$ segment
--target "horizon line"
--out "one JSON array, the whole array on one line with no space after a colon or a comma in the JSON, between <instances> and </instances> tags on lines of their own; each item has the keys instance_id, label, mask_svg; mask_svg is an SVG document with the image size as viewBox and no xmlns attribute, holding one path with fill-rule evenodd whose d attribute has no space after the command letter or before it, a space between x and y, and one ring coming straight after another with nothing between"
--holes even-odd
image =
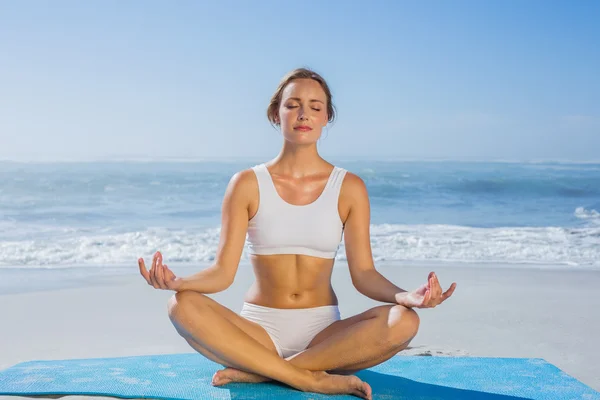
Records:
<instances>
[{"instance_id":1,"label":"horizon line","mask_svg":"<svg viewBox=\"0 0 600 400\"><path fill-rule=\"evenodd\" d=\"M207 156L201 157L167 156L144 157L140 156L107 156L103 157L92 157L87 159L65 158L31 159L16 159L0 158L0 163L9 164L47 164L70 163L117 163L121 162L140 163L160 163L173 162L177 163L212 162L220 162L224 163L233 162L264 162L265 158L273 157L274 156L264 157L259 156L249 157L241 157ZM490 157L453 157L449 156L443 157L417 157L395 156L367 156L345 155L343 156L331 156L326 158L338 161L366 161L389 162L460 162L491 163L526 163L530 164L541 163L586 164L600 164L600 159L582 159L582 160L563 158L504 158L500 157L496 158Z\"/></svg>"}]
</instances>

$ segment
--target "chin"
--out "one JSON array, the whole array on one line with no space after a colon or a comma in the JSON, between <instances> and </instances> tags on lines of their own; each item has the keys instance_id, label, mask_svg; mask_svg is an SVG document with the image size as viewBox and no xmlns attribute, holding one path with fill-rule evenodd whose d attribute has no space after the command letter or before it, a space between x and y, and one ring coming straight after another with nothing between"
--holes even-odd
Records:
<instances>
[{"instance_id":1,"label":"chin","mask_svg":"<svg viewBox=\"0 0 600 400\"><path fill-rule=\"evenodd\" d=\"M317 143L318 139L319 138L309 137L302 137L286 136L285 139L289 142L299 145L306 145L310 144Z\"/></svg>"},{"instance_id":2,"label":"chin","mask_svg":"<svg viewBox=\"0 0 600 400\"><path fill-rule=\"evenodd\" d=\"M283 135L285 139L291 142L302 144L317 142L321 135L321 133L316 131L304 132L297 132L292 130L292 131Z\"/></svg>"}]
</instances>

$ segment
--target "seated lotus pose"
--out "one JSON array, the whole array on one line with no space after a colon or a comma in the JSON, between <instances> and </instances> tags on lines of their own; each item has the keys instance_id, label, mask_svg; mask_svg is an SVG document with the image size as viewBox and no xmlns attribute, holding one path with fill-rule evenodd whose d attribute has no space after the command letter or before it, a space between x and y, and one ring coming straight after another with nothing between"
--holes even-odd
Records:
<instances>
[{"instance_id":1,"label":"seated lotus pose","mask_svg":"<svg viewBox=\"0 0 600 400\"><path fill-rule=\"evenodd\" d=\"M419 316L413 309L435 307L450 297L457 286L455 282L444 293L435 273L431 272L422 286L410 292L397 287L375 269L370 244L370 206L366 186L360 177L324 160L317 151L317 143L323 129L335 116L331 93L325 80L313 71L302 68L290 72L284 77L273 95L267 110L268 119L280 129L283 143L280 153L272 160L236 173L228 184L222 205L222 222L219 243L214 263L210 267L188 277L178 277L164 264L162 254L156 251L149 272L142 258L138 260L140 273L153 288L176 291L168 303L168 314L178 333L200 354L225 367L213 374L212 385L222 385L232 382L259 382L275 380L302 391L332 394L350 394L367 399L371 398L371 387L352 373L383 363L407 347L419 330ZM341 320L336 295L331 285L332 267L343 236L348 265L353 285L359 293L385 304ZM256 280L246 294L241 312L237 314L206 295L226 290L233 283L246 241Z\"/></svg>"}]
</instances>

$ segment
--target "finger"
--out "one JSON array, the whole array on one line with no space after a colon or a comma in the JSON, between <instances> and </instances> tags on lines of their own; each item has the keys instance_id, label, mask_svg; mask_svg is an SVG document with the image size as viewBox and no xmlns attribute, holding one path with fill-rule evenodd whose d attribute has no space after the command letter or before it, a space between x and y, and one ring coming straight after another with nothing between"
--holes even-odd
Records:
<instances>
[{"instance_id":1,"label":"finger","mask_svg":"<svg viewBox=\"0 0 600 400\"><path fill-rule=\"evenodd\" d=\"M442 296L442 301L446 300L448 298L453 294L455 289L457 285L454 281L450 287Z\"/></svg>"},{"instance_id":2,"label":"finger","mask_svg":"<svg viewBox=\"0 0 600 400\"><path fill-rule=\"evenodd\" d=\"M164 265L165 281L168 282L174 280L176 277L174 273L169 269L167 265Z\"/></svg>"},{"instance_id":3,"label":"finger","mask_svg":"<svg viewBox=\"0 0 600 400\"><path fill-rule=\"evenodd\" d=\"M424 294L423 295L422 307L428 307L431 299L431 290L432 282L431 273L430 273Z\"/></svg>"},{"instance_id":4,"label":"finger","mask_svg":"<svg viewBox=\"0 0 600 400\"><path fill-rule=\"evenodd\" d=\"M158 252L154 254L152 267L150 271L150 276L151 282L153 287L157 289L161 287L158 284L157 272L158 256Z\"/></svg>"},{"instance_id":5,"label":"finger","mask_svg":"<svg viewBox=\"0 0 600 400\"><path fill-rule=\"evenodd\" d=\"M442 294L442 289L437 276L434 272L433 277L433 297L435 298L439 298Z\"/></svg>"},{"instance_id":6,"label":"finger","mask_svg":"<svg viewBox=\"0 0 600 400\"><path fill-rule=\"evenodd\" d=\"M143 258L139 258L141 259L138 259L138 263L139 269L141 274L147 282L149 284L151 284L149 274L146 268Z\"/></svg>"},{"instance_id":7,"label":"finger","mask_svg":"<svg viewBox=\"0 0 600 400\"><path fill-rule=\"evenodd\" d=\"M167 267L169 266L164 265L165 275L165 285L167 289L171 288L171 286L173 283L176 277L174 273Z\"/></svg>"},{"instance_id":8,"label":"finger","mask_svg":"<svg viewBox=\"0 0 600 400\"><path fill-rule=\"evenodd\" d=\"M431 298L435 300L438 296L438 288L439 284L436 280L435 274L433 272L430 274L429 283L429 289L431 292Z\"/></svg>"},{"instance_id":9,"label":"finger","mask_svg":"<svg viewBox=\"0 0 600 400\"><path fill-rule=\"evenodd\" d=\"M431 290L427 290L425 294L423 299L422 306L427 307L429 307L429 304L431 300Z\"/></svg>"},{"instance_id":10,"label":"finger","mask_svg":"<svg viewBox=\"0 0 600 400\"><path fill-rule=\"evenodd\" d=\"M150 269L154 269L156 267L158 258L158 252L155 252L154 257L153 255L153 259L152 268Z\"/></svg>"},{"instance_id":11,"label":"finger","mask_svg":"<svg viewBox=\"0 0 600 400\"><path fill-rule=\"evenodd\" d=\"M167 287L165 284L165 267L162 262L162 254L159 250L158 255L158 259L156 263L156 283L158 283L158 287L162 289L166 289Z\"/></svg>"},{"instance_id":12,"label":"finger","mask_svg":"<svg viewBox=\"0 0 600 400\"><path fill-rule=\"evenodd\" d=\"M164 267L162 263L162 255L159 254L158 262L157 267L157 282L160 288L162 289L166 289L164 274Z\"/></svg>"},{"instance_id":13,"label":"finger","mask_svg":"<svg viewBox=\"0 0 600 400\"><path fill-rule=\"evenodd\" d=\"M162 263L162 256L161 254L160 272L159 270L160 276L160 282L163 289L168 289L169 287L169 275L170 271L168 269L167 265Z\"/></svg>"},{"instance_id":14,"label":"finger","mask_svg":"<svg viewBox=\"0 0 600 400\"><path fill-rule=\"evenodd\" d=\"M156 282L159 283L159 287L160 285L160 275L161 263L162 265L161 260L160 254L157 250L156 255L155 274Z\"/></svg>"},{"instance_id":15,"label":"finger","mask_svg":"<svg viewBox=\"0 0 600 400\"><path fill-rule=\"evenodd\" d=\"M153 267L151 270L150 274L150 278L151 284L154 288L160 288L158 284L158 280L156 275L157 267Z\"/></svg>"},{"instance_id":16,"label":"finger","mask_svg":"<svg viewBox=\"0 0 600 400\"><path fill-rule=\"evenodd\" d=\"M157 261L157 254L156 252L153 256L153 259L152 264L150 270L150 276L152 280L154 279L156 267Z\"/></svg>"},{"instance_id":17,"label":"finger","mask_svg":"<svg viewBox=\"0 0 600 400\"><path fill-rule=\"evenodd\" d=\"M162 265L158 264L156 270L156 283L159 289L164 289L164 280L162 276L162 269L163 269Z\"/></svg>"}]
</instances>

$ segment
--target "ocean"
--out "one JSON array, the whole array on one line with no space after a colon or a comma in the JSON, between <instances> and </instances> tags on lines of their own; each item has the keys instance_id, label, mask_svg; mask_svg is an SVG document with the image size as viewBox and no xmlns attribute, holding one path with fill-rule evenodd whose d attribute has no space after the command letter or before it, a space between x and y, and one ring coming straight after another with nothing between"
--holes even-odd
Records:
<instances>
[{"instance_id":1,"label":"ocean","mask_svg":"<svg viewBox=\"0 0 600 400\"><path fill-rule=\"evenodd\" d=\"M590 268L600 268L600 164L544 162L370 161L330 160L360 176L367 184L371 205L371 241L375 263L415 263L430 262L481 267L491 264L512 264L519 266L551 265ZM261 162L256 161L150 161L35 163L0 162L0 270L31 269L53 270L77 267L80 274L104 267L136 271L139 256L149 260L155 251L161 250L168 265L208 265L214 259L219 237L221 203L227 183L235 172ZM342 241L336 260L345 261L345 249ZM241 262L249 262L245 250Z\"/></svg>"}]
</instances>

